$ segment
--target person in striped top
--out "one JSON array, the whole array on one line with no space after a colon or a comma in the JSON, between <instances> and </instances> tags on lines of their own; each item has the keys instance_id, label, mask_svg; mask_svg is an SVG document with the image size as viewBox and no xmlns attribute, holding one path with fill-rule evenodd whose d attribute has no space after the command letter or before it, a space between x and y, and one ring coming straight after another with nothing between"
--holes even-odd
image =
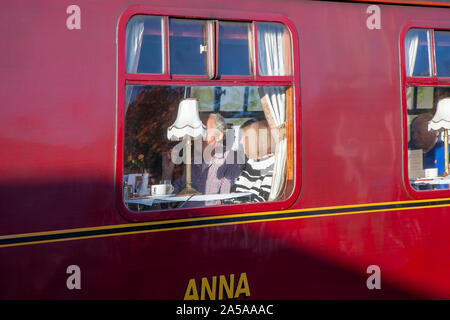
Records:
<instances>
[{"instance_id":1,"label":"person in striped top","mask_svg":"<svg viewBox=\"0 0 450 320\"><path fill-rule=\"evenodd\" d=\"M273 169L275 160L272 151L273 142L270 127L265 120L259 121L249 120L241 126L241 143L245 154L248 159L241 173L231 188L231 192L242 192L251 193L250 202L263 202L268 200L272 184Z\"/></svg>"}]
</instances>

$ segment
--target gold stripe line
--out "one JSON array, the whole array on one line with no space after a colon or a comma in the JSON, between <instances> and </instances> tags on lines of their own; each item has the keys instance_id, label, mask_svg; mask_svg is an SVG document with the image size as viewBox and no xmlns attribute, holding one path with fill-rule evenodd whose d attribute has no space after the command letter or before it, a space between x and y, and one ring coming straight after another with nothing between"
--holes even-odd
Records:
<instances>
[{"instance_id":1,"label":"gold stripe line","mask_svg":"<svg viewBox=\"0 0 450 320\"><path fill-rule=\"evenodd\" d=\"M450 206L449 204L440 204L436 205L431 205L408 208L393 208L355 211L338 213L332 213L290 217L263 219L240 221L226 222L203 225L195 225L171 228L169 227L159 229L122 232L107 234L82 236L78 237L35 241L0 245L0 247L6 247L44 243L58 242L83 239L96 238L123 235L127 235L174 230L180 230L228 225L260 222L264 222L288 220L308 218L337 216L364 213L383 212L389 212L407 210L443 207ZM85 231L120 228L117 226L103 226L101 227L70 229L60 231L56 231L24 234L22 235L34 236L54 234L61 234L78 231ZM324 207L312 209L289 210L268 212L262 214L267 215L277 213L283 213L309 211L314 211L355 207L361 207L365 205L348 205L350 206L328 207ZM162 224L188 221L210 220L214 218L220 218L219 217L203 217L195 219L183 219L179 220L153 223L131 224L120 225L121 227L132 226L140 226L156 224ZM219 216L222 217L239 217L261 215L261 213L253 213L249 214L228 216ZM7 239L20 238L19 235L3 236L0 239ZM431 200L404 202L405 203L414 203L427 202ZM364 206L375 206L389 203L378 203L376 204L370 204ZM400 202L391 203L395 204Z\"/></svg>"},{"instance_id":2,"label":"gold stripe line","mask_svg":"<svg viewBox=\"0 0 450 320\"><path fill-rule=\"evenodd\" d=\"M0 236L0 240L5 239L18 238L32 236L59 234L78 232L112 229L141 226L145 226L163 224L169 224L187 222L217 219L247 217L263 215L282 214L297 212L309 212L327 210L335 210L351 208L377 206L388 205L420 203L434 201L429 199L424 200L406 201L373 203L337 206L333 206L310 208L295 209L252 213L227 215L213 216L191 218L183 219L167 220L125 224L104 226L88 227L69 229L63 229L59 230L17 234L7 235ZM443 201L450 200L450 198L443 198L438 201ZM363 212L368 212L368 210L363 210Z\"/></svg>"},{"instance_id":3,"label":"gold stripe line","mask_svg":"<svg viewBox=\"0 0 450 320\"><path fill-rule=\"evenodd\" d=\"M124 224L104 226L88 227L69 229L28 233L16 234L0 236L0 240L5 239L18 238L32 236L59 234L78 232L91 231L110 229L116 229L130 227L148 226L162 224L170 224L188 222L208 220L214 219L235 218L277 214L286 214L296 212L308 212L328 210L335 210L351 208L379 206L385 205L408 204L420 203L434 201L429 199L423 200L390 202L349 205L308 208L273 211L228 215L212 216L181 219L156 221L137 223ZM450 200L450 198L443 198L438 201L443 201ZM364 210L361 212L369 212L368 210ZM332 215L336 215L340 213L335 213ZM381 211L385 211L388 209L384 209ZM322 217L324 214L320 214ZM448 204L442 205L447 206Z\"/></svg>"}]
</instances>

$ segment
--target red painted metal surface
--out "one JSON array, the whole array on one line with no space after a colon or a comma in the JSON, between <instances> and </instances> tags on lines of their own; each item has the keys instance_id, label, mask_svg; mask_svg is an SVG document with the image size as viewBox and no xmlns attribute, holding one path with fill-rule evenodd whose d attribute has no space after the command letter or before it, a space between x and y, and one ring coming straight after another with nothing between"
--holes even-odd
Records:
<instances>
[{"instance_id":1,"label":"red painted metal surface","mask_svg":"<svg viewBox=\"0 0 450 320\"><path fill-rule=\"evenodd\" d=\"M117 49L123 46L125 15L131 16L130 3L124 0L102 1L76 0L81 10L81 30L68 30L65 26L67 5L61 2L2 1L0 25L2 48L0 52L0 74L2 110L0 121L0 198L0 232L2 236L129 224L133 221L164 220L245 213L343 206L351 206L340 214L149 232L0 247L0 298L89 299L106 298L182 299L189 279L247 272L252 299L365 298L450 298L450 281L447 275L450 266L448 229L450 214L448 206L351 212L352 207L363 204L409 202L414 195L403 178L406 162L403 117L404 102L401 34L411 21L426 21L432 26L448 19L448 8L380 5L382 29L370 31L366 26L368 4L313 1L190 1L188 10L180 1L143 1L135 10L161 10L154 13L185 16L280 21L288 25L293 35L296 136L296 188L287 202L166 213L146 214L134 219L117 197L116 175L121 175L122 162L115 151L122 147L123 109L117 101L123 101L123 53ZM66 267L74 264L80 266L82 273L82 290L68 290ZM369 290L366 285L368 265L377 265L381 268L382 290ZM429 196L449 197L445 192Z\"/></svg>"}]
</instances>

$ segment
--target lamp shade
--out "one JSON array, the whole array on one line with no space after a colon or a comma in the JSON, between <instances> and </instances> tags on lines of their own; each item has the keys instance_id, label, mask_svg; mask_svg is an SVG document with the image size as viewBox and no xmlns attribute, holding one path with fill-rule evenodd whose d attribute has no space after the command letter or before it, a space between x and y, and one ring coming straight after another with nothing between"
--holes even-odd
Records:
<instances>
[{"instance_id":1,"label":"lamp shade","mask_svg":"<svg viewBox=\"0 0 450 320\"><path fill-rule=\"evenodd\" d=\"M428 130L433 130L450 129L450 98L444 98L438 102L435 115L433 117L428 123Z\"/></svg>"},{"instance_id":2,"label":"lamp shade","mask_svg":"<svg viewBox=\"0 0 450 320\"><path fill-rule=\"evenodd\" d=\"M204 140L206 136L206 129L204 125L201 121L199 117L199 110L198 99L189 98L181 101L179 105L177 117L174 123L168 128L167 135L169 140L173 141L180 140L187 136L194 138L202 137Z\"/></svg>"}]
</instances>

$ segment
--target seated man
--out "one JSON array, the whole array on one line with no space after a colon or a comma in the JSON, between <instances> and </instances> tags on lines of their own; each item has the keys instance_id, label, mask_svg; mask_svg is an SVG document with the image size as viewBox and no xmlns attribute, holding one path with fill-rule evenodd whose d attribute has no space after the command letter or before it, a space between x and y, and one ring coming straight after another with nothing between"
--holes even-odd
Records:
<instances>
[{"instance_id":1,"label":"seated man","mask_svg":"<svg viewBox=\"0 0 450 320\"><path fill-rule=\"evenodd\" d=\"M211 194L223 194L230 193L231 186L241 171L241 167L234 161L227 161L231 155L231 150L224 150L224 139L226 131L226 124L222 116L218 114L210 114L206 124L207 133L206 138L202 146L202 157L204 161L202 164L193 164L191 167L192 187L202 194L206 195ZM174 163L170 158L170 153L163 154L163 179L171 180L174 168ZM174 188L174 193L177 193L184 189L186 184L186 177L184 172L183 176L173 182ZM192 201L188 204L183 207L218 205L221 201L207 201L203 203Z\"/></svg>"},{"instance_id":2,"label":"seated man","mask_svg":"<svg viewBox=\"0 0 450 320\"><path fill-rule=\"evenodd\" d=\"M272 178L275 159L271 150L273 145L270 127L266 121L257 121L249 120L241 126L241 143L245 154L248 159L244 167L242 172L231 189L231 192L245 192L252 193L251 201L256 202L263 202L268 200L270 194L272 183Z\"/></svg>"}]
</instances>

